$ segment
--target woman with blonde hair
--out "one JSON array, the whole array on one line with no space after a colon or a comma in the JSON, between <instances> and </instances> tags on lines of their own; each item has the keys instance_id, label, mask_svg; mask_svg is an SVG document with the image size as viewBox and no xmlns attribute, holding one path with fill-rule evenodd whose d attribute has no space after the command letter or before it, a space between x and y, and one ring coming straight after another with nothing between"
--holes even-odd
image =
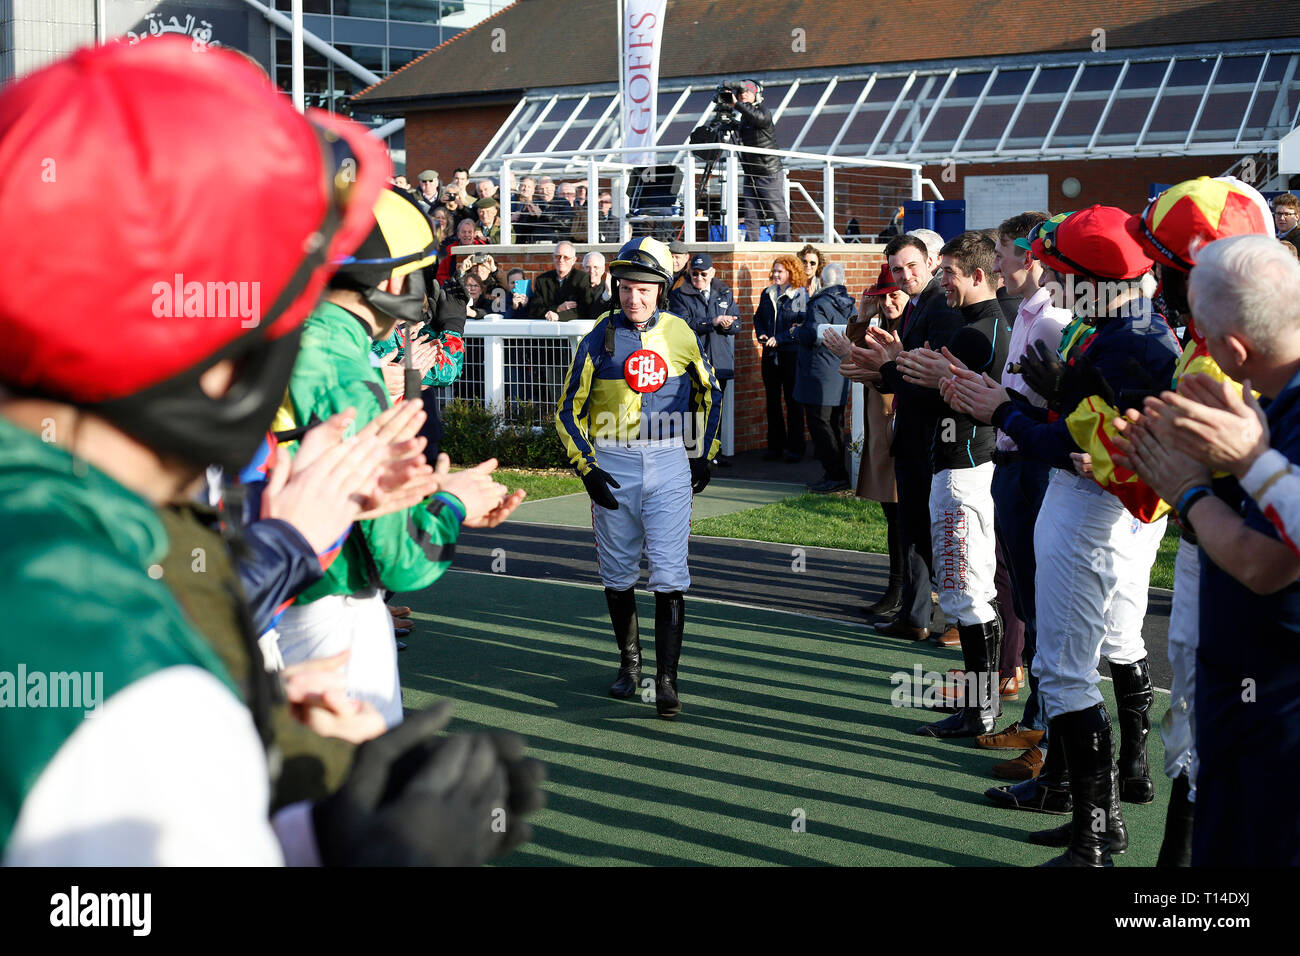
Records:
<instances>
[{"instance_id":1,"label":"woman with blonde hair","mask_svg":"<svg viewBox=\"0 0 1300 956\"><path fill-rule=\"evenodd\" d=\"M793 397L797 367L798 346L791 333L791 327L801 323L807 307L806 275L801 262L794 256L784 254L776 257L771 268L771 284L761 293L754 319L755 334L762 349L762 378L765 390L768 427L768 447L763 460L801 461L806 447L803 408ZM785 401L785 414L782 413L782 396Z\"/></svg>"},{"instance_id":2,"label":"woman with blonde hair","mask_svg":"<svg viewBox=\"0 0 1300 956\"><path fill-rule=\"evenodd\" d=\"M811 244L805 244L796 255L803 268L806 278L805 287L810 297L821 290L820 274L826 263L826 259L818 249Z\"/></svg>"}]
</instances>

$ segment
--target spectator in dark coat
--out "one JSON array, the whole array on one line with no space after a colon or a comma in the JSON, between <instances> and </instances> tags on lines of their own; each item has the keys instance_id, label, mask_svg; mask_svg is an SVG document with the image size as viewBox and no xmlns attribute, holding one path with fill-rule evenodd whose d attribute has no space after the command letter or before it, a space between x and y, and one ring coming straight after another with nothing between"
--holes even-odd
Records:
<instances>
[{"instance_id":1,"label":"spectator in dark coat","mask_svg":"<svg viewBox=\"0 0 1300 956\"><path fill-rule=\"evenodd\" d=\"M814 492L827 493L850 487L845 463L844 410L848 393L848 382L839 371L840 359L820 341L820 333L824 326L847 325L854 315L854 300L845 287L845 274L842 264L830 263L823 268L821 276L822 290L810 299L805 319L794 327L792 335L799 347L794 398L804 406L817 457L825 470L822 481L808 485Z\"/></svg>"},{"instance_id":2,"label":"spectator in dark coat","mask_svg":"<svg viewBox=\"0 0 1300 956\"><path fill-rule=\"evenodd\" d=\"M768 427L768 448L763 460L785 459L788 463L802 460L805 445L803 409L793 396L796 377L798 347L791 338L790 327L797 321L801 321L807 305L806 280L802 265L794 255L782 254L773 261L771 272L772 283L761 294L754 320L756 338L762 349L762 378L765 390ZM781 410L784 396L785 416Z\"/></svg>"},{"instance_id":3,"label":"spectator in dark coat","mask_svg":"<svg viewBox=\"0 0 1300 956\"><path fill-rule=\"evenodd\" d=\"M725 397L728 382L734 378L734 338L740 327L738 308L732 290L716 276L716 271L708 254L695 254L688 262L687 281L669 294L669 311L685 320L697 334L702 354L712 363ZM715 462L725 467L730 465L730 460L720 455Z\"/></svg>"},{"instance_id":4,"label":"spectator in dark coat","mask_svg":"<svg viewBox=\"0 0 1300 956\"><path fill-rule=\"evenodd\" d=\"M553 321L567 321L581 317L590 293L590 281L586 272L576 267L576 252L572 243L563 241L557 244L554 256L555 268L539 275L532 284L529 308L529 318Z\"/></svg>"}]
</instances>

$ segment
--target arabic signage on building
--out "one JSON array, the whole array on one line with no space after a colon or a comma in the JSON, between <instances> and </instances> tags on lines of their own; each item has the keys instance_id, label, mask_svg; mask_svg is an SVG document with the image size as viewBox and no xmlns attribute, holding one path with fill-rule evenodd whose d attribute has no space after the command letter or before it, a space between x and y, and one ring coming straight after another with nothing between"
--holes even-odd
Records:
<instances>
[{"instance_id":1,"label":"arabic signage on building","mask_svg":"<svg viewBox=\"0 0 1300 956\"><path fill-rule=\"evenodd\" d=\"M248 8L240 4L241 9L210 4L164 3L140 2L136 0L116 0L109 3L107 21L109 35L121 42L133 45L171 34L189 38L194 52L203 52L213 47L228 46L243 50L247 46L249 31Z\"/></svg>"}]
</instances>

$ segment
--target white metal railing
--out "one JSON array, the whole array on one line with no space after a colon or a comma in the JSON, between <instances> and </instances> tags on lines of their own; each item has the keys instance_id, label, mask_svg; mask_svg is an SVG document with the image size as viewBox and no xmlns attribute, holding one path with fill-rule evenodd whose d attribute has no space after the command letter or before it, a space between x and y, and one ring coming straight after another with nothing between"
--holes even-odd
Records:
<instances>
[{"instance_id":1,"label":"white metal railing","mask_svg":"<svg viewBox=\"0 0 1300 956\"><path fill-rule=\"evenodd\" d=\"M459 398L481 404L489 408L504 409L512 403L532 406L535 426L553 427L554 415L562 394L564 380L578 343L596 324L596 320L576 320L555 323L542 320L510 320L494 317L466 322L466 363L461 379L448 390L447 399ZM723 455L734 454L734 387L726 390L721 412ZM481 360L473 344L475 338L482 341Z\"/></svg>"},{"instance_id":2,"label":"white metal railing","mask_svg":"<svg viewBox=\"0 0 1300 956\"><path fill-rule=\"evenodd\" d=\"M880 170L909 178L911 200L922 198L921 166L915 163L849 158L789 150L774 150L721 143L705 143L657 147L605 148L567 152L510 153L501 160L501 244L511 244L513 204L508 185L513 171L530 166L530 172L552 169L564 175L585 172L587 183L587 234L589 242L599 235L598 199L602 177L620 183L614 194L614 212L620 220L619 242L630 236L626 199L631 175L646 164L628 162L625 157L652 154L657 161L651 165L677 164L675 158L682 155L681 214L670 217L692 225L698 224L697 199L700 175L709 164L696 154L718 152L722 154L712 167L722 169L722 224L726 237L738 238L741 189L741 154L780 157L785 169L821 169L823 192L821 205L815 202L800 182L793 184L805 197L822 227L822 241L828 243L843 242L835 225L835 170ZM787 179L783 190L788 210L791 184ZM620 157L621 162L604 158L613 155Z\"/></svg>"}]
</instances>

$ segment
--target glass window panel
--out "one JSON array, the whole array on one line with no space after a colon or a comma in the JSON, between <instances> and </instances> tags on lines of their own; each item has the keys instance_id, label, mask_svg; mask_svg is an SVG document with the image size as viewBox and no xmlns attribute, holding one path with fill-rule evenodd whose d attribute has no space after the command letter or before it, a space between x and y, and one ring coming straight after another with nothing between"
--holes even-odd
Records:
<instances>
[{"instance_id":1,"label":"glass window panel","mask_svg":"<svg viewBox=\"0 0 1300 956\"><path fill-rule=\"evenodd\" d=\"M388 15L391 19L425 23L439 23L445 5L437 0L388 0ZM335 0L336 6L341 0Z\"/></svg>"},{"instance_id":2,"label":"glass window panel","mask_svg":"<svg viewBox=\"0 0 1300 956\"><path fill-rule=\"evenodd\" d=\"M392 47L389 50L389 62L390 70L396 70L404 66L425 53L425 50L411 49Z\"/></svg>"},{"instance_id":3,"label":"glass window panel","mask_svg":"<svg viewBox=\"0 0 1300 956\"><path fill-rule=\"evenodd\" d=\"M323 55L304 43L303 52L304 69L327 69L329 64ZM290 39L286 36L276 37L276 58L279 65L291 65L292 52Z\"/></svg>"},{"instance_id":4,"label":"glass window panel","mask_svg":"<svg viewBox=\"0 0 1300 956\"><path fill-rule=\"evenodd\" d=\"M379 46L387 45L390 40L385 22L381 20L357 18L334 18L333 23L333 42ZM404 42L405 46L418 46L416 42Z\"/></svg>"},{"instance_id":5,"label":"glass window panel","mask_svg":"<svg viewBox=\"0 0 1300 956\"><path fill-rule=\"evenodd\" d=\"M800 146L800 151L823 150L831 145L847 118L847 112L839 112L831 113L823 110L814 120Z\"/></svg>"},{"instance_id":6,"label":"glass window panel","mask_svg":"<svg viewBox=\"0 0 1300 956\"><path fill-rule=\"evenodd\" d=\"M1274 117L1273 112L1277 103L1280 84L1287 74L1290 63L1295 59L1295 55L1280 55L1270 57L1259 92L1246 125L1245 138L1255 139L1277 138L1286 133L1295 107L1296 81L1293 77L1291 87L1282 98L1289 108L1283 109L1281 117ZM1271 122L1277 119L1281 125Z\"/></svg>"},{"instance_id":7,"label":"glass window panel","mask_svg":"<svg viewBox=\"0 0 1300 956\"><path fill-rule=\"evenodd\" d=\"M1202 98L1202 94L1188 95L1170 95L1167 90L1153 118L1145 141L1154 142L1181 142L1185 140Z\"/></svg>"},{"instance_id":8,"label":"glass window panel","mask_svg":"<svg viewBox=\"0 0 1300 956\"><path fill-rule=\"evenodd\" d=\"M1206 103L1206 107L1196 131L1193 136L1193 142L1235 141L1238 129L1250 98L1249 89L1240 92L1228 93L1212 93Z\"/></svg>"},{"instance_id":9,"label":"glass window panel","mask_svg":"<svg viewBox=\"0 0 1300 956\"><path fill-rule=\"evenodd\" d=\"M962 145L963 150L988 150L997 147L1015 109L1015 102L991 103L986 99L970 128Z\"/></svg>"},{"instance_id":10,"label":"glass window panel","mask_svg":"<svg viewBox=\"0 0 1300 956\"><path fill-rule=\"evenodd\" d=\"M380 47L349 44L336 44L336 49L344 55L350 57L367 69L376 73L384 73L384 48Z\"/></svg>"},{"instance_id":11,"label":"glass window panel","mask_svg":"<svg viewBox=\"0 0 1300 956\"><path fill-rule=\"evenodd\" d=\"M578 149L591 131L593 125L608 106L611 100L611 96L593 96L580 111L572 124L554 149L558 151L569 151Z\"/></svg>"},{"instance_id":12,"label":"glass window panel","mask_svg":"<svg viewBox=\"0 0 1300 956\"><path fill-rule=\"evenodd\" d=\"M989 92L986 102L1001 97L1013 97L1018 98L1024 91L1025 86L1032 74L1032 70L1018 70L1002 71L995 80Z\"/></svg>"},{"instance_id":13,"label":"glass window panel","mask_svg":"<svg viewBox=\"0 0 1300 956\"><path fill-rule=\"evenodd\" d=\"M439 45L443 39L442 33L439 27L420 24L406 23L393 20L388 23L388 41L403 47L430 50Z\"/></svg>"},{"instance_id":14,"label":"glass window panel","mask_svg":"<svg viewBox=\"0 0 1300 956\"><path fill-rule=\"evenodd\" d=\"M1104 110L1120 71L1119 65L1110 64L1102 66L1087 66L1049 144L1053 148L1083 147L1088 145Z\"/></svg>"},{"instance_id":15,"label":"glass window panel","mask_svg":"<svg viewBox=\"0 0 1300 956\"><path fill-rule=\"evenodd\" d=\"M888 156L906 152L911 146L920 123L924 122L925 110L932 104L947 76L930 75L918 77L911 90L886 128L875 155Z\"/></svg>"},{"instance_id":16,"label":"glass window panel","mask_svg":"<svg viewBox=\"0 0 1300 956\"><path fill-rule=\"evenodd\" d=\"M941 107L931 123L920 146L923 151L932 153L950 150L971 112L971 106L965 105L951 108Z\"/></svg>"},{"instance_id":17,"label":"glass window panel","mask_svg":"<svg viewBox=\"0 0 1300 956\"><path fill-rule=\"evenodd\" d=\"M1068 89L1077 68L1055 68L1042 70L1034 84L1012 132L1011 139L1019 141L1017 148L1031 147L1042 143L1061 105L1061 98ZM1013 143L1009 140L1006 146L1013 147Z\"/></svg>"},{"instance_id":18,"label":"glass window panel","mask_svg":"<svg viewBox=\"0 0 1300 956\"><path fill-rule=\"evenodd\" d=\"M792 110L803 110L802 115L806 117L808 110L816 104L827 86L826 82L801 83L786 107L783 116L790 116ZM771 95L770 91L764 90L764 104L770 107L781 100ZM780 97L784 98L784 88L780 92Z\"/></svg>"},{"instance_id":19,"label":"glass window panel","mask_svg":"<svg viewBox=\"0 0 1300 956\"><path fill-rule=\"evenodd\" d=\"M1156 92L1168 66L1168 62L1155 61L1140 63L1132 63L1098 140L1098 144L1127 144L1135 141L1145 122Z\"/></svg>"},{"instance_id":20,"label":"glass window panel","mask_svg":"<svg viewBox=\"0 0 1300 956\"><path fill-rule=\"evenodd\" d=\"M1256 80L1263 62L1263 55L1242 56L1224 57L1216 78L1216 88L1222 85L1235 84L1247 84L1252 87Z\"/></svg>"},{"instance_id":21,"label":"glass window panel","mask_svg":"<svg viewBox=\"0 0 1300 956\"><path fill-rule=\"evenodd\" d=\"M338 16L346 16L379 19L385 19L388 15L386 0L333 0L334 14Z\"/></svg>"},{"instance_id":22,"label":"glass window panel","mask_svg":"<svg viewBox=\"0 0 1300 956\"><path fill-rule=\"evenodd\" d=\"M866 81L859 78L859 80L842 81L838 83L828 99L824 108L843 106L849 110L858 98Z\"/></svg>"},{"instance_id":23,"label":"glass window panel","mask_svg":"<svg viewBox=\"0 0 1300 956\"><path fill-rule=\"evenodd\" d=\"M1108 97L1117 79L1121 68L1119 64L1101 64L1097 65L1087 65L1075 89L1075 97L1088 93L1104 92Z\"/></svg>"},{"instance_id":24,"label":"glass window panel","mask_svg":"<svg viewBox=\"0 0 1300 956\"><path fill-rule=\"evenodd\" d=\"M977 98L983 90L988 78L988 71L979 71L977 72L963 72L958 74L949 90L947 98Z\"/></svg>"},{"instance_id":25,"label":"glass window panel","mask_svg":"<svg viewBox=\"0 0 1300 956\"><path fill-rule=\"evenodd\" d=\"M868 148L906 81L906 77L897 76L878 78L844 137L839 151L846 154L862 153Z\"/></svg>"},{"instance_id":26,"label":"glass window panel","mask_svg":"<svg viewBox=\"0 0 1300 956\"><path fill-rule=\"evenodd\" d=\"M529 133L520 144L516 151L521 152L536 152L545 151L561 125L572 113L580 101L579 97L558 99L542 123L534 123Z\"/></svg>"}]
</instances>

